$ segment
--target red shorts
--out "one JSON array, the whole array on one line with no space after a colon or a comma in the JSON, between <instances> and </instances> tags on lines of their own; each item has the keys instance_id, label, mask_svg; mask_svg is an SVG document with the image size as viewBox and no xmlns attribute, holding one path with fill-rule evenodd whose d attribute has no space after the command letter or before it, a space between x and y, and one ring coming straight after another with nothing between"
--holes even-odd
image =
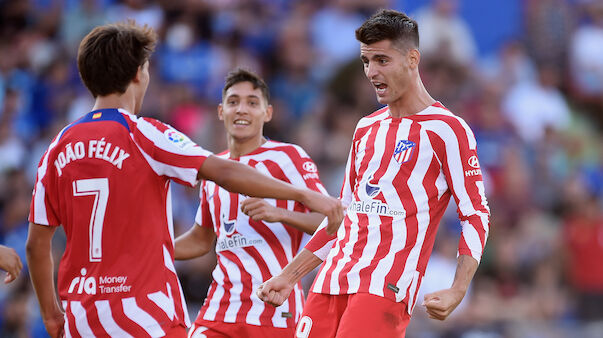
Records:
<instances>
[{"instance_id":1,"label":"red shorts","mask_svg":"<svg viewBox=\"0 0 603 338\"><path fill-rule=\"evenodd\" d=\"M237 337L269 338L276 337L283 337L290 338L294 336L295 328L279 328L267 326L259 326L243 323L228 323L198 319L195 322L190 329L188 334L188 338Z\"/></svg>"},{"instance_id":2,"label":"red shorts","mask_svg":"<svg viewBox=\"0 0 603 338\"><path fill-rule=\"evenodd\" d=\"M297 326L295 337L300 338L312 338L335 337L341 338L364 337L404 337L406 329L410 319L405 303L398 303L389 299L365 293L345 295L337 295L319 294L310 292L305 305L302 316Z\"/></svg>"}]
</instances>

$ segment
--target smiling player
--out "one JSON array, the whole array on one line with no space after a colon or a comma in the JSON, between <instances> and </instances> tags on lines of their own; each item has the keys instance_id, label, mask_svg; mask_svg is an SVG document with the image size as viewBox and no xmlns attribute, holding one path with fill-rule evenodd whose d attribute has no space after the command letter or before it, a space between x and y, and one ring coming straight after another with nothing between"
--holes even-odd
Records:
<instances>
[{"instance_id":1,"label":"smiling player","mask_svg":"<svg viewBox=\"0 0 603 338\"><path fill-rule=\"evenodd\" d=\"M200 190L200 204L194 224L189 231L176 239L175 259L187 259L203 255L213 248L213 241L217 238L215 249L217 254L218 263L213 273L213 281L204 304L189 334L192 337L291 337L301 313L304 299L300 283L296 283L283 305L277 308L265 305L257 296L254 291L262 281L279 272L299 251L306 233L312 234L325 216L311 211L294 201L257 199L229 192L210 181L203 181ZM268 140L263 135L263 125L272 118L273 109L269 102L268 88L262 79L248 71L237 69L227 76L221 103L218 107L218 116L224 123L229 149L217 156L246 164L277 179L322 193L327 194L319 178L316 166L300 146Z\"/></svg>"}]
</instances>

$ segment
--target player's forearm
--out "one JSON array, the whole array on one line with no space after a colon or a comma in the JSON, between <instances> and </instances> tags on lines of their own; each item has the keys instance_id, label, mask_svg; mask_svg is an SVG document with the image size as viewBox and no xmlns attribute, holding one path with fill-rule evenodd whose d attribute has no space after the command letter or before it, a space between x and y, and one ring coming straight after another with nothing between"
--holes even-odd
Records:
<instances>
[{"instance_id":1,"label":"player's forearm","mask_svg":"<svg viewBox=\"0 0 603 338\"><path fill-rule=\"evenodd\" d=\"M215 236L213 236L213 231L209 230L203 229L197 224L196 224L185 233L177 237L175 241L174 254L174 258L177 260L183 260L190 259L202 256L209 252L212 248L213 240Z\"/></svg>"},{"instance_id":2,"label":"player's forearm","mask_svg":"<svg viewBox=\"0 0 603 338\"><path fill-rule=\"evenodd\" d=\"M282 209L282 219L279 221L291 226L299 230L307 233L311 235L314 233L322 221L325 217L325 215L315 212L304 213L285 209Z\"/></svg>"},{"instance_id":3,"label":"player's forearm","mask_svg":"<svg viewBox=\"0 0 603 338\"><path fill-rule=\"evenodd\" d=\"M474 275L478 267L478 261L472 257L468 255L459 255L457 262L457 267L453 283L451 289L454 289L460 291L465 294Z\"/></svg>"},{"instance_id":4,"label":"player's forearm","mask_svg":"<svg viewBox=\"0 0 603 338\"><path fill-rule=\"evenodd\" d=\"M203 164L199 170L200 176L213 181L224 188L230 191L240 193L249 196L264 198L271 198L289 200L295 200L303 203L306 196L303 190L286 183L263 174L256 170L246 165L236 162L222 159L211 155Z\"/></svg>"},{"instance_id":5,"label":"player's forearm","mask_svg":"<svg viewBox=\"0 0 603 338\"><path fill-rule=\"evenodd\" d=\"M284 268L280 274L281 277L285 278L290 285L296 284L301 278L321 264L322 260L306 249L302 249L296 257Z\"/></svg>"}]
</instances>

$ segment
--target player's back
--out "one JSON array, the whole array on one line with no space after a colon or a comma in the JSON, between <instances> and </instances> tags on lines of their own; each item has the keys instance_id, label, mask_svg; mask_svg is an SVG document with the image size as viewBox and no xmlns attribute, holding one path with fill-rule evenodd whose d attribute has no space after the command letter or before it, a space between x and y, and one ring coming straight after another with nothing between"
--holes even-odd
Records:
<instances>
[{"instance_id":1,"label":"player's back","mask_svg":"<svg viewBox=\"0 0 603 338\"><path fill-rule=\"evenodd\" d=\"M183 163L191 160L181 154L174 154L156 145L162 141L176 143L191 142L176 131L155 120L139 118L118 109L107 109L92 112L65 128L51 144L40 165L34 198L33 219L37 223L63 226L67 237L67 246L59 267L58 288L68 319L72 319L70 329L85 335L89 330L96 335L111 334L122 334L122 329L133 335L161 335L161 330L188 321L173 263L173 234L169 201L169 176L160 174L158 167L174 161L168 157L183 156ZM191 176L196 177L197 164L186 163L191 166ZM165 163L155 160L166 156ZM194 178L184 180L193 183Z\"/></svg>"}]
</instances>

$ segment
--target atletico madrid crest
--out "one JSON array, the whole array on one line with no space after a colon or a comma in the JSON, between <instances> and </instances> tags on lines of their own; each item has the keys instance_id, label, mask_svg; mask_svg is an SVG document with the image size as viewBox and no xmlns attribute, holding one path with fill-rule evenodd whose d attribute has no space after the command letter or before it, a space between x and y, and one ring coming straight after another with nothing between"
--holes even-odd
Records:
<instances>
[{"instance_id":1,"label":"atletico madrid crest","mask_svg":"<svg viewBox=\"0 0 603 338\"><path fill-rule=\"evenodd\" d=\"M407 140L399 140L396 146L393 154L393 158L400 164L402 164L408 161L412 158L413 152L416 144L414 142Z\"/></svg>"}]
</instances>

